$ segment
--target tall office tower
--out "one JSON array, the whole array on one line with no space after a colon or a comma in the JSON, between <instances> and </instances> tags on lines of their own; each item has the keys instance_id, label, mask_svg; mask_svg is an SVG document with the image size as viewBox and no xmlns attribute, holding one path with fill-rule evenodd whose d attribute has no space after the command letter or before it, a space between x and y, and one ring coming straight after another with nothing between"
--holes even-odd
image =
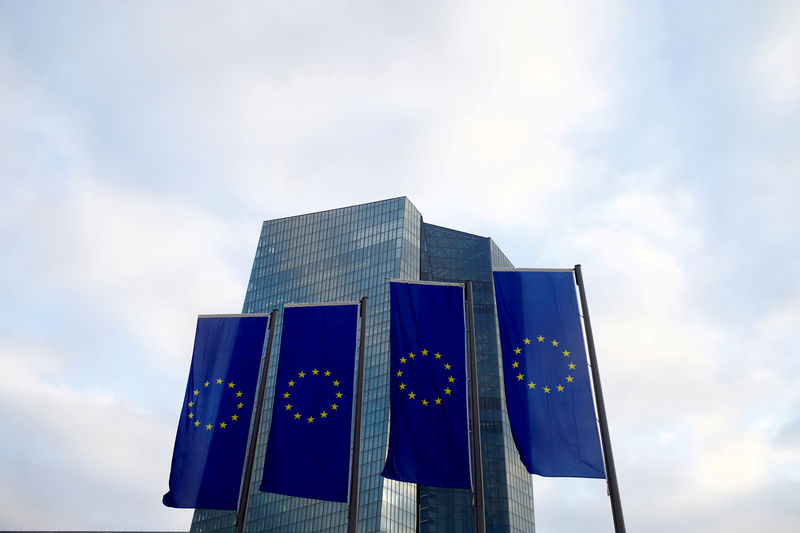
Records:
<instances>
[{"instance_id":1,"label":"tall office tower","mask_svg":"<svg viewBox=\"0 0 800 533\"><path fill-rule=\"evenodd\" d=\"M358 531L367 533L456 532L474 532L471 492L465 490L420 486L386 479L380 476L385 459L389 423L389 278L458 282L473 279L487 532L532 532L534 528L532 480L518 458L509 427L504 398L491 270L513 266L490 239L424 223L418 210L405 197L263 222L243 311L263 313L290 303L355 301L366 295L369 299L366 348ZM279 318L269 372L269 381L251 488L247 531L315 532L345 532L347 524L347 505L258 492L269 429L280 342L280 322ZM234 512L196 510L191 531L232 531L235 518Z\"/></svg>"}]
</instances>

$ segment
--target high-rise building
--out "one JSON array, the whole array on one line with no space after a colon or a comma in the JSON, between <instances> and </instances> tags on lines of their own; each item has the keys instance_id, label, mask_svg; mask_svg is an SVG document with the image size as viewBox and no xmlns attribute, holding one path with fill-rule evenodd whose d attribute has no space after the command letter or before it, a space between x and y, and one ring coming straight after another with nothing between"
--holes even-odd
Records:
<instances>
[{"instance_id":1,"label":"high-rise building","mask_svg":"<svg viewBox=\"0 0 800 533\"><path fill-rule=\"evenodd\" d=\"M457 282L473 281L487 532L534 532L533 493L532 480L519 459L510 430L505 406L491 268L511 268L510 262L491 239L425 223L421 215L406 197L267 221L263 224L242 312L263 313L290 303L355 301L366 295L369 299L360 465L359 532L474 532L471 491L421 486L381 478L386 452L389 422L389 278ZM347 524L347 505L258 492L270 423L280 340L279 320L269 372L269 381L250 494L247 531L317 532L345 532ZM233 530L234 512L196 510L190 530L204 532Z\"/></svg>"}]
</instances>

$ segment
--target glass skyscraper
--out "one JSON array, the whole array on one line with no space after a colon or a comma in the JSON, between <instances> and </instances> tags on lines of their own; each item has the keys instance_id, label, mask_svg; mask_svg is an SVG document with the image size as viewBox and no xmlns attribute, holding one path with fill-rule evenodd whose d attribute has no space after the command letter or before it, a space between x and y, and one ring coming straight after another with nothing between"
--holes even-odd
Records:
<instances>
[{"instance_id":1,"label":"glass skyscraper","mask_svg":"<svg viewBox=\"0 0 800 533\"><path fill-rule=\"evenodd\" d=\"M243 309L244 313L265 313L289 303L356 301L363 296L369 297L366 348L358 531L363 532L474 532L471 491L421 486L381 478L387 445L389 414L389 278L454 282L473 281L487 532L534 532L532 479L518 458L509 427L502 385L502 378L491 268L511 268L511 263L490 239L424 223L421 214L405 197L263 222ZM345 532L347 524L347 505L258 492L269 429L280 342L280 317L269 372L269 381L250 494L247 530L285 532ZM234 512L196 510L191 531L232 531L235 519Z\"/></svg>"}]
</instances>

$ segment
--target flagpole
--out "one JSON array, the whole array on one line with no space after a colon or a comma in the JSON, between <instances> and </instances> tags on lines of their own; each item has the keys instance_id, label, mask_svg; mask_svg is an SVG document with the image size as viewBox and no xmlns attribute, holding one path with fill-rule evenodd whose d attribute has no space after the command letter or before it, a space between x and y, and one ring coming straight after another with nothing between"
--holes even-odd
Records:
<instances>
[{"instance_id":1,"label":"flagpole","mask_svg":"<svg viewBox=\"0 0 800 533\"><path fill-rule=\"evenodd\" d=\"M465 287L467 306L467 313L469 333L470 374L471 396L470 400L472 429L471 441L472 447L473 487L476 533L486 533L482 462L482 456L480 430L480 421L477 368L477 358L473 301L472 280L466 280Z\"/></svg>"},{"instance_id":2,"label":"flagpole","mask_svg":"<svg viewBox=\"0 0 800 533\"><path fill-rule=\"evenodd\" d=\"M363 395L363 386L365 362L366 329L367 319L367 297L362 297L360 303L360 315L361 321L359 351L359 360L355 392L356 396L355 417L355 423L353 433L353 453L351 461L350 492L350 499L348 511L348 533L356 533L358 520L358 516L360 477L360 459Z\"/></svg>"},{"instance_id":3,"label":"flagpole","mask_svg":"<svg viewBox=\"0 0 800 533\"><path fill-rule=\"evenodd\" d=\"M598 414L599 424L605 464L609 496L610 496L615 533L626 533L614 462L607 419L597 361L587 302L580 264L576 264L574 269L579 291L580 299L587 339L591 373L593 383Z\"/></svg>"},{"instance_id":4,"label":"flagpole","mask_svg":"<svg viewBox=\"0 0 800 533\"><path fill-rule=\"evenodd\" d=\"M416 518L415 529L415 533L419 533L420 531L421 519L420 515L421 509L421 489L419 484L415 484L416 504L417 509Z\"/></svg>"},{"instance_id":5,"label":"flagpole","mask_svg":"<svg viewBox=\"0 0 800 533\"><path fill-rule=\"evenodd\" d=\"M255 414L250 434L244 476L240 493L240 499L236 517L235 529L236 533L243 533L245 529L253 467L255 457L255 453L266 392L267 378L273 343L275 327L278 315L278 309L273 309L270 315L268 336L266 352L262 362L261 376L258 395L255 406Z\"/></svg>"}]
</instances>

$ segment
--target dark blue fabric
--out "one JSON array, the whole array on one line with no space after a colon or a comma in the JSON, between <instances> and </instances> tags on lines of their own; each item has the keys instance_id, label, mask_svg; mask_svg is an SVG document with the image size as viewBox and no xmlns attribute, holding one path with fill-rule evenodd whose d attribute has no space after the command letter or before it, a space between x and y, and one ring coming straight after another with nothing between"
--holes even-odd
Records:
<instances>
[{"instance_id":1,"label":"dark blue fabric","mask_svg":"<svg viewBox=\"0 0 800 533\"><path fill-rule=\"evenodd\" d=\"M284 308L280 357L277 374L271 424L261 487L261 491L315 499L347 502L348 494L352 432L352 415L358 308L357 304Z\"/></svg>"},{"instance_id":2,"label":"dark blue fabric","mask_svg":"<svg viewBox=\"0 0 800 533\"><path fill-rule=\"evenodd\" d=\"M494 271L494 278L502 351L506 399L512 432L523 463L531 474L553 477L605 478L605 474L591 389L573 272Z\"/></svg>"},{"instance_id":3,"label":"dark blue fabric","mask_svg":"<svg viewBox=\"0 0 800 533\"><path fill-rule=\"evenodd\" d=\"M169 481L169 492L163 496L163 504L170 507L220 509L233 510L237 508L247 444L265 335L269 317L198 317L193 356L176 438Z\"/></svg>"},{"instance_id":4,"label":"dark blue fabric","mask_svg":"<svg viewBox=\"0 0 800 533\"><path fill-rule=\"evenodd\" d=\"M392 282L391 287L391 360L390 388L391 410L388 456L382 476L396 480L440 487L472 488L471 478L468 429L464 303L463 288L458 286L399 283Z\"/></svg>"}]
</instances>

